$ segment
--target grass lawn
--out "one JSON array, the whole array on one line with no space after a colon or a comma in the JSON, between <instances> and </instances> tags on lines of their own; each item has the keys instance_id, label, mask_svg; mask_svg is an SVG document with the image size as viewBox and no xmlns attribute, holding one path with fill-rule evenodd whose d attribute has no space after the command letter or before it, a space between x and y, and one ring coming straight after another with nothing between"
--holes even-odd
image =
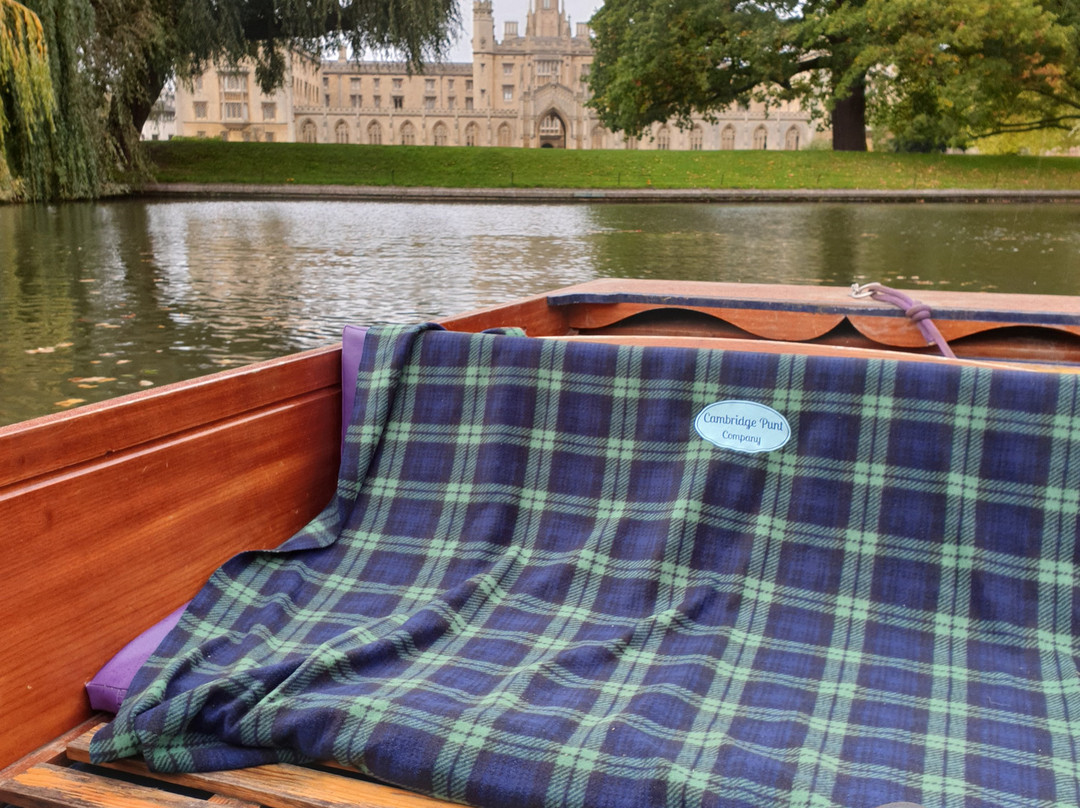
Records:
<instances>
[{"instance_id":1,"label":"grass lawn","mask_svg":"<svg viewBox=\"0 0 1080 808\"><path fill-rule=\"evenodd\" d=\"M226 143L218 140L177 140L147 144L157 182L433 186L439 187L666 188L822 189L1080 189L1080 158L1063 157L895 154L818 151L638 151L345 145L331 144Z\"/></svg>"}]
</instances>

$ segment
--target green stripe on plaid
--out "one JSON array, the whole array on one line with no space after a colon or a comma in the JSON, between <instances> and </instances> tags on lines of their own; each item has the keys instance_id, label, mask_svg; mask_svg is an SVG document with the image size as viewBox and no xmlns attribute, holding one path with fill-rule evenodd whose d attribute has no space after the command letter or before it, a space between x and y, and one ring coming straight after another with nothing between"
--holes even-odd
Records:
<instances>
[{"instance_id":1,"label":"green stripe on plaid","mask_svg":"<svg viewBox=\"0 0 1080 808\"><path fill-rule=\"evenodd\" d=\"M219 569L139 676L116 721L93 741L95 761L141 752L156 769L190 770L331 757L387 782L483 808L722 808L868 806L904 800L942 806L1052 808L1080 805L1077 544L1080 491L1076 377L915 363L580 344L387 326L369 331L335 499L320 516L277 551L245 554ZM753 400L782 412L792 425L792 441L777 452L743 456L699 439L691 424L702 407L724 399Z\"/></svg>"}]
</instances>

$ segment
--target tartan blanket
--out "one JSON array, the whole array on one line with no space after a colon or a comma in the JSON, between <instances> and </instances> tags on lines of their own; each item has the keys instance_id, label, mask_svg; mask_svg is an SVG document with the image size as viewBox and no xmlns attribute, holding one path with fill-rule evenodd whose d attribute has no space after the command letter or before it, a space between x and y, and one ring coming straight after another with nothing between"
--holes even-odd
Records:
<instances>
[{"instance_id":1,"label":"tartan blanket","mask_svg":"<svg viewBox=\"0 0 1080 808\"><path fill-rule=\"evenodd\" d=\"M870 808L896 800L970 808L1080 806L1077 545L1080 465L1077 377L909 362L597 345L388 325L368 333L335 498L312 523L276 550L245 553L221 566L139 674L115 721L93 739L93 761L142 754L156 770L185 771L334 758L380 780L481 808L758 808L768 806ZM757 402L785 415L792 429L788 444L771 452L740 453L703 440L691 426L699 411L720 399Z\"/></svg>"}]
</instances>

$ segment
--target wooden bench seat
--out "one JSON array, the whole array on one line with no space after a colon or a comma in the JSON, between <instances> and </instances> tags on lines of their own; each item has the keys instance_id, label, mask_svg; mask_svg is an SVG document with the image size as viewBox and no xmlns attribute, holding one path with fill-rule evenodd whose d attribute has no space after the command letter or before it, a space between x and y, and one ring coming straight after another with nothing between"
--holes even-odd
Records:
<instances>
[{"instance_id":1,"label":"wooden bench seat","mask_svg":"<svg viewBox=\"0 0 1080 808\"><path fill-rule=\"evenodd\" d=\"M84 808L198 808L209 803L248 808L263 806L270 808L444 808L448 803L364 779L359 774L336 764L318 767L277 764L230 771L176 775L154 774L140 760L128 759L100 766L79 765L89 763L89 740L102 725L100 717L57 740L0 774L0 801L22 808L59 808L65 806Z\"/></svg>"}]
</instances>

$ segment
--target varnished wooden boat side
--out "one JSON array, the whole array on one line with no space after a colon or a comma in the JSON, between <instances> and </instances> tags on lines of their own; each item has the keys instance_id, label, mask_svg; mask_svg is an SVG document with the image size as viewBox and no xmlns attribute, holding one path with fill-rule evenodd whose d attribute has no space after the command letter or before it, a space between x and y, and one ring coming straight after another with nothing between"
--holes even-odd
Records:
<instances>
[{"instance_id":1,"label":"varnished wooden boat side","mask_svg":"<svg viewBox=\"0 0 1080 808\"><path fill-rule=\"evenodd\" d=\"M331 496L336 476L340 414L340 350L329 349L189 382L0 430L0 508L6 575L0 594L0 701L6 725L0 736L0 768L89 716L84 683L130 639L190 598L214 568L240 550L275 546L312 518Z\"/></svg>"}]
</instances>

